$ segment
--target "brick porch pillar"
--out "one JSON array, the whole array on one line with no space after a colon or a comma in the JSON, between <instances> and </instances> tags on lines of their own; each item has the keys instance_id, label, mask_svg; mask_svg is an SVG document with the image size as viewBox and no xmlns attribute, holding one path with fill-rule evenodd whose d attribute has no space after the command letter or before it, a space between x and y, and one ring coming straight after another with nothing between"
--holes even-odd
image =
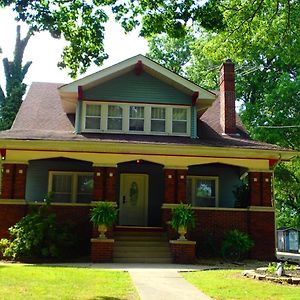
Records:
<instances>
[{"instance_id":1,"label":"brick porch pillar","mask_svg":"<svg viewBox=\"0 0 300 300\"><path fill-rule=\"evenodd\" d=\"M176 203L176 170L172 169L164 169L164 203Z\"/></svg>"},{"instance_id":2,"label":"brick porch pillar","mask_svg":"<svg viewBox=\"0 0 300 300\"><path fill-rule=\"evenodd\" d=\"M2 165L2 173L1 192L1 199L12 199L13 197L14 186L13 181L14 183L15 166L14 164L10 164L6 163Z\"/></svg>"},{"instance_id":3,"label":"brick porch pillar","mask_svg":"<svg viewBox=\"0 0 300 300\"><path fill-rule=\"evenodd\" d=\"M249 178L250 196L250 206L260 206L261 204L261 173L259 172L249 172Z\"/></svg>"},{"instance_id":4,"label":"brick porch pillar","mask_svg":"<svg viewBox=\"0 0 300 300\"><path fill-rule=\"evenodd\" d=\"M13 185L14 186L13 193L13 199L25 199L26 182L27 166L26 164L16 164L15 167L15 173Z\"/></svg>"},{"instance_id":5,"label":"brick porch pillar","mask_svg":"<svg viewBox=\"0 0 300 300\"><path fill-rule=\"evenodd\" d=\"M261 175L262 195L262 206L266 206L271 207L272 205L272 173L268 172L261 173L262 177Z\"/></svg>"},{"instance_id":6,"label":"brick porch pillar","mask_svg":"<svg viewBox=\"0 0 300 300\"><path fill-rule=\"evenodd\" d=\"M94 167L94 182L93 197L93 201L103 201L104 199L104 186L105 172L105 168L101 167Z\"/></svg>"},{"instance_id":7,"label":"brick porch pillar","mask_svg":"<svg viewBox=\"0 0 300 300\"><path fill-rule=\"evenodd\" d=\"M177 170L176 175L177 186L176 197L176 202L179 203L187 203L186 194L186 185L187 179L186 181L187 170L183 170Z\"/></svg>"},{"instance_id":8,"label":"brick porch pillar","mask_svg":"<svg viewBox=\"0 0 300 300\"><path fill-rule=\"evenodd\" d=\"M105 186L104 193L105 197L104 198L105 201L110 201L115 202L117 201L116 184L117 168L113 167L107 167L106 169L105 182Z\"/></svg>"}]
</instances>

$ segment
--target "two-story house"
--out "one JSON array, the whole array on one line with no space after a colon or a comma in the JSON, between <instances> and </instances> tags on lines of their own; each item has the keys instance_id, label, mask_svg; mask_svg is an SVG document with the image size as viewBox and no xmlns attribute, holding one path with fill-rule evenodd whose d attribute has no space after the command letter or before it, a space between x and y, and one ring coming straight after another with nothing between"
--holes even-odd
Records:
<instances>
[{"instance_id":1,"label":"two-story house","mask_svg":"<svg viewBox=\"0 0 300 300\"><path fill-rule=\"evenodd\" d=\"M292 159L298 153L269 144L251 140L248 136L235 111L234 64L228 60L221 67L219 92L211 92L172 72L142 55L138 55L91 75L67 84L39 83L32 84L11 129L0 133L1 162L0 237L7 236L7 229L25 215L29 204L42 204L46 194L53 191L53 208L61 219L69 220L76 224L83 248L88 246L92 232L89 220L89 209L98 201L113 201L119 208L119 218L115 229L122 228L156 229L167 230L171 209L181 202L191 204L196 214L197 222L191 237L197 240L199 248L209 234L221 242L226 231L236 228L248 233L255 242L255 246L251 253L252 258L266 259L274 257L275 240L274 207L272 196L272 179L273 169L277 162ZM243 183L241 179L249 181L250 195L248 201L238 202L232 192Z\"/></svg>"}]
</instances>

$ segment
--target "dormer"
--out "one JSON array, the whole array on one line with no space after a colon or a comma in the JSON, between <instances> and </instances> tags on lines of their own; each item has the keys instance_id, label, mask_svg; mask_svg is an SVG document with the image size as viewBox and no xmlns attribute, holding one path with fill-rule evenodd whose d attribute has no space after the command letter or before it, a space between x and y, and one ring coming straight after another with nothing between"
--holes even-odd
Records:
<instances>
[{"instance_id":1,"label":"dormer","mask_svg":"<svg viewBox=\"0 0 300 300\"><path fill-rule=\"evenodd\" d=\"M216 98L215 94L206 90L184 78L174 73L142 55L138 55L115 65L61 87L59 90L65 112L69 114L76 113L76 132L101 133L112 133L179 136L196 137L196 128L197 116L201 115L212 103Z\"/></svg>"}]
</instances>

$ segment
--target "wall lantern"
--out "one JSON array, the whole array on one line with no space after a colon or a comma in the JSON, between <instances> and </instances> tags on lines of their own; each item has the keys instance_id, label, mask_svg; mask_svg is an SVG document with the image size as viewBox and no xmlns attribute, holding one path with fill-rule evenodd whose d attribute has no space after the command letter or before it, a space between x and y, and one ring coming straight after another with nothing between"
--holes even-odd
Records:
<instances>
[{"instance_id":1,"label":"wall lantern","mask_svg":"<svg viewBox=\"0 0 300 300\"><path fill-rule=\"evenodd\" d=\"M6 158L6 149L0 149L1 156L1 160L5 160Z\"/></svg>"}]
</instances>

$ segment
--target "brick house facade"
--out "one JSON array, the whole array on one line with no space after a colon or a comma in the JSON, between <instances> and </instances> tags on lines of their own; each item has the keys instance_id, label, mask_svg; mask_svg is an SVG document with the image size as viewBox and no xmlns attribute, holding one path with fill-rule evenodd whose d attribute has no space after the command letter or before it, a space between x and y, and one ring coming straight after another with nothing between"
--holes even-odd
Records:
<instances>
[{"instance_id":1,"label":"brick house facade","mask_svg":"<svg viewBox=\"0 0 300 300\"><path fill-rule=\"evenodd\" d=\"M190 239L197 241L197 247L201 249L202 244L209 236L213 236L219 248L226 231L236 228L248 233L256 244L249 256L260 259L270 259L274 258L275 242L274 205L272 194L272 175L274 166L278 160L290 160L298 153L250 139L235 111L234 64L230 61L225 62L220 70L220 91L216 94L206 90L175 74L143 56L139 55L106 69L66 85L45 83L33 83L11 129L0 133L1 165L0 238L7 237L9 228L27 213L30 205L43 205L43 199L48 192L53 192L55 199L51 206L61 220L68 220L74 224L80 237L83 249L89 248L89 241L95 234L89 221L89 209L99 201L113 202L118 206L120 218L117 225L140 228L162 228L172 240L177 234L168 225L172 209L181 202L191 204L196 214L196 227L189 235ZM246 178L250 192L249 199L241 204L236 201L232 191L243 184ZM112 243L94 246L105 253L105 259L111 259ZM175 256L183 251L187 254L194 251L190 245L184 250L177 243L172 249ZM97 257L98 249L92 257Z\"/></svg>"}]
</instances>

